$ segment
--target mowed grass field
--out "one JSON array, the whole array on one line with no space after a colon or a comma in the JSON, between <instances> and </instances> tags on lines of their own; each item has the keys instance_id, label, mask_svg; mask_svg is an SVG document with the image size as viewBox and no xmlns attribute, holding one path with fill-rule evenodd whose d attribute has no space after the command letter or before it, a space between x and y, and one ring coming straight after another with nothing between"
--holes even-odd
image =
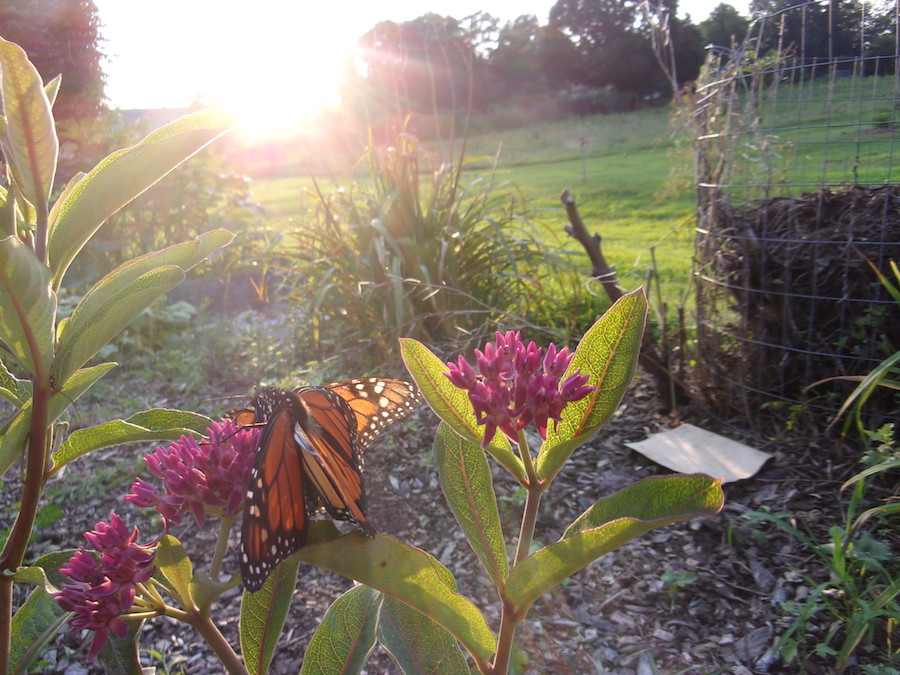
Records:
<instances>
[{"instance_id":1,"label":"mowed grass field","mask_svg":"<svg viewBox=\"0 0 900 675\"><path fill-rule=\"evenodd\" d=\"M573 251L587 278L591 266L579 245L564 232L568 221L559 199L565 187L573 193L589 232L601 234L603 251L609 263L616 266L623 286L630 290L644 283L651 266L651 248L655 250L656 268L663 285L663 294L670 306L684 296L689 284L693 247L694 197L692 187L692 157L688 140L672 136L667 107L637 112L570 120L468 138L466 154L472 167L463 172L462 184L477 192L488 180L498 189L510 189L523 199L523 215L543 229L548 240L556 240L560 247ZM256 181L252 195L274 219L289 229L314 204L312 179L302 176ZM362 172L356 176L318 179L323 192L359 183L363 188L368 181ZM440 161L454 161L458 147L429 148Z\"/></svg>"}]
</instances>

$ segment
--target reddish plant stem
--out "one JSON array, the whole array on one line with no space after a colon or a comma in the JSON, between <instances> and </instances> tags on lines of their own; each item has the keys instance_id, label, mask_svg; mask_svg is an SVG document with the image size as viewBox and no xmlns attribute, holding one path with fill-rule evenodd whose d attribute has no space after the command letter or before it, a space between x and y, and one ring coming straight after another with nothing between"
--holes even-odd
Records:
<instances>
[{"instance_id":1,"label":"reddish plant stem","mask_svg":"<svg viewBox=\"0 0 900 675\"><path fill-rule=\"evenodd\" d=\"M48 445L49 409L50 390L45 384L35 382L33 392L30 433L26 457L26 468L21 504L9 537L0 556L0 675L5 675L9 668L11 619L12 611L13 575L22 563L33 528L44 483Z\"/></svg>"}]
</instances>

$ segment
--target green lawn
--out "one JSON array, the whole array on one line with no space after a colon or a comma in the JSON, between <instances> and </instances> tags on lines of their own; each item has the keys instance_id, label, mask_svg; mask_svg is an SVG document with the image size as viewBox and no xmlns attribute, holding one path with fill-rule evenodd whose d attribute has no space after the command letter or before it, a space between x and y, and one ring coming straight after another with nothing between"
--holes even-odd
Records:
<instances>
[{"instance_id":1,"label":"green lawn","mask_svg":"<svg viewBox=\"0 0 900 675\"><path fill-rule=\"evenodd\" d=\"M525 200L528 218L556 233L565 247L580 252L578 245L563 232L567 221L558 196L565 187L571 189L590 232L599 232L603 239L603 250L609 263L617 267L625 287L631 290L644 282L651 264L650 251L654 245L659 274L668 303L678 302L689 282L693 241L693 193L691 189L691 156L688 147L679 149L669 134L668 107L631 113L571 120L468 139L467 158L481 158L499 153L498 169L493 176L494 185L516 188ZM254 198L263 204L270 217L301 219L313 201L305 192L314 186L307 176L259 181L254 187ZM491 161L481 160L463 174L463 185L491 179ZM347 189L356 181L366 183L366 178L350 177L337 181ZM336 188L331 179L319 179L323 192ZM583 168L580 139L587 139ZM585 273L589 271L587 256L582 256Z\"/></svg>"}]
</instances>

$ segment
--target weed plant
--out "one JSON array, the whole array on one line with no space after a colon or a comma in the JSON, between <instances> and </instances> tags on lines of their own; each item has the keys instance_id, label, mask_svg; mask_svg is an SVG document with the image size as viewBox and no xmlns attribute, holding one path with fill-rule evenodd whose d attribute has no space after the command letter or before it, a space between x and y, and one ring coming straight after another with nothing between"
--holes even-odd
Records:
<instances>
[{"instance_id":1,"label":"weed plant","mask_svg":"<svg viewBox=\"0 0 900 675\"><path fill-rule=\"evenodd\" d=\"M527 218L523 196L508 184L495 184L492 175L464 182L461 164L442 163L423 150L415 137L402 133L393 147L368 152L372 174L370 188L358 185L325 193L318 189L316 216L298 229L293 267L301 276L293 298L308 309L316 354L320 359L343 353L342 360L375 356L376 364L400 336L425 340L442 352L451 344L479 343L497 324L512 328L528 326L528 315L550 315L550 305L578 298L580 279L556 236ZM556 316L550 330L567 338L573 331L572 315Z\"/></svg>"}]
</instances>

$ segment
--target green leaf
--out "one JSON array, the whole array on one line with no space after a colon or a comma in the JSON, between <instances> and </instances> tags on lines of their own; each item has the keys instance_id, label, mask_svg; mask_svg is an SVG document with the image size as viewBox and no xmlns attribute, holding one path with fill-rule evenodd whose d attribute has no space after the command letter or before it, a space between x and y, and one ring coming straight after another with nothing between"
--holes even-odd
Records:
<instances>
[{"instance_id":1,"label":"green leaf","mask_svg":"<svg viewBox=\"0 0 900 675\"><path fill-rule=\"evenodd\" d=\"M509 572L508 560L490 468L484 453L479 445L463 439L442 422L437 431L434 442L435 460L442 489L453 512L474 551L496 585L502 589Z\"/></svg>"},{"instance_id":2,"label":"green leaf","mask_svg":"<svg viewBox=\"0 0 900 675\"><path fill-rule=\"evenodd\" d=\"M177 595L177 599L183 608L189 611L195 607L191 592L191 584L193 576L193 570L191 561L180 541L172 535L166 534L161 537L157 546L156 559L157 570L165 579Z\"/></svg>"},{"instance_id":3,"label":"green leaf","mask_svg":"<svg viewBox=\"0 0 900 675\"><path fill-rule=\"evenodd\" d=\"M101 307L91 307L94 312L75 312L64 325L57 352L50 371L51 383L64 382L74 372L82 366L126 327L133 319L158 298L182 282L185 276L183 271L175 266L166 266L146 273L120 290Z\"/></svg>"},{"instance_id":4,"label":"green leaf","mask_svg":"<svg viewBox=\"0 0 900 675\"><path fill-rule=\"evenodd\" d=\"M379 611L383 597L381 593L367 586L359 585L352 588L342 595L329 607L308 646L300 671L301 675L330 675L334 673L360 673L375 645Z\"/></svg>"},{"instance_id":5,"label":"green leaf","mask_svg":"<svg viewBox=\"0 0 900 675\"><path fill-rule=\"evenodd\" d=\"M43 379L46 375L50 366L57 301L56 295L51 291L49 269L38 261L32 250L23 244L13 235L0 240L0 341L5 345L8 355L14 359L28 375Z\"/></svg>"},{"instance_id":6,"label":"green leaf","mask_svg":"<svg viewBox=\"0 0 900 675\"><path fill-rule=\"evenodd\" d=\"M349 577L409 604L449 631L479 661L485 664L494 651L494 637L485 619L471 601L458 593L451 573L433 557L425 552L386 535L378 535L370 539L357 530L330 542L308 546L300 550L295 556L301 560Z\"/></svg>"},{"instance_id":7,"label":"green leaf","mask_svg":"<svg viewBox=\"0 0 900 675\"><path fill-rule=\"evenodd\" d=\"M164 441L173 441L194 434L203 435L212 422L211 418L192 412L168 409L153 409L137 413L126 420L113 420L72 432L51 457L52 465L48 475L54 475L61 467L77 458L95 450L131 442Z\"/></svg>"},{"instance_id":8,"label":"green leaf","mask_svg":"<svg viewBox=\"0 0 900 675\"><path fill-rule=\"evenodd\" d=\"M104 375L118 364L110 362L79 370L69 378L58 393L51 395L49 403L49 423L53 423L85 392ZM8 422L0 434L0 475L6 472L24 450L26 441L30 432L32 400L28 400L25 404Z\"/></svg>"},{"instance_id":9,"label":"green leaf","mask_svg":"<svg viewBox=\"0 0 900 675\"><path fill-rule=\"evenodd\" d=\"M642 288L621 297L582 337L564 377L568 377L577 370L590 376L587 384L597 388L587 397L567 405L562 414L562 420L556 425L549 425L546 439L542 445L536 464L538 474L543 481L552 480L576 448L583 444L605 424L615 411L634 375L649 305Z\"/></svg>"},{"instance_id":10,"label":"green leaf","mask_svg":"<svg viewBox=\"0 0 900 675\"><path fill-rule=\"evenodd\" d=\"M171 246L126 262L97 282L82 299L69 319L60 325L57 354L50 372L55 381L62 381L106 345L139 314L155 300L183 280L184 274L212 252L228 244L233 238L232 234L222 229L203 233L194 241Z\"/></svg>"},{"instance_id":11,"label":"green leaf","mask_svg":"<svg viewBox=\"0 0 900 675\"><path fill-rule=\"evenodd\" d=\"M406 675L429 673L469 675L470 671L465 658L455 638L443 628L417 610L398 600L388 597L383 602L378 622L378 636L381 643Z\"/></svg>"},{"instance_id":12,"label":"green leaf","mask_svg":"<svg viewBox=\"0 0 900 675\"><path fill-rule=\"evenodd\" d=\"M22 407L32 396L32 385L31 381L17 378L9 372L4 363L0 360L0 396L6 400L17 409Z\"/></svg>"},{"instance_id":13,"label":"green leaf","mask_svg":"<svg viewBox=\"0 0 900 675\"><path fill-rule=\"evenodd\" d=\"M508 600L521 612L527 610L537 598L602 555L622 545L636 536L652 529L700 515L716 513L721 509L724 500L720 480L701 474L653 477L643 480L595 503L567 529L560 541L538 551L524 560L511 571L506 587Z\"/></svg>"},{"instance_id":14,"label":"green leaf","mask_svg":"<svg viewBox=\"0 0 900 675\"><path fill-rule=\"evenodd\" d=\"M37 660L47 645L52 642L69 617L69 613L63 610L44 587L40 585L33 589L26 600L12 617L9 662L11 672L20 673L30 672L30 668Z\"/></svg>"},{"instance_id":15,"label":"green leaf","mask_svg":"<svg viewBox=\"0 0 900 675\"><path fill-rule=\"evenodd\" d=\"M24 50L17 45L0 38L0 68L2 72L0 79L0 88L6 127L2 145L16 184L23 197L35 207L42 203L45 208L51 192L58 157L59 145L50 106L40 74L28 59Z\"/></svg>"},{"instance_id":16,"label":"green leaf","mask_svg":"<svg viewBox=\"0 0 900 675\"><path fill-rule=\"evenodd\" d=\"M240 620L240 629L241 651L246 666L251 675L261 675L267 672L281 633L293 597L300 561L293 556L278 564L258 592L251 593L245 591L242 597Z\"/></svg>"},{"instance_id":17,"label":"green leaf","mask_svg":"<svg viewBox=\"0 0 900 675\"><path fill-rule=\"evenodd\" d=\"M128 627L128 634L125 639L120 639L113 634L109 633L107 642L101 650L98 659L107 673L116 673L116 675L145 675L139 659L139 642L140 632L143 626L144 620L129 620L125 622Z\"/></svg>"},{"instance_id":18,"label":"green leaf","mask_svg":"<svg viewBox=\"0 0 900 675\"><path fill-rule=\"evenodd\" d=\"M439 358L420 342L407 338L400 338L401 355L407 368L432 410L459 436L480 446L484 436L484 426L477 424L471 404L465 391L454 386L444 374L449 369ZM525 471L520 458L513 452L503 433L496 433L486 451L490 454L522 484L526 479Z\"/></svg>"},{"instance_id":19,"label":"green leaf","mask_svg":"<svg viewBox=\"0 0 900 675\"><path fill-rule=\"evenodd\" d=\"M51 211L48 250L54 288L59 288L63 277L71 262L85 244L108 218L151 186L189 157L233 127L236 119L225 111L210 109L184 116L153 132L135 146L114 152L103 160L58 200Z\"/></svg>"}]
</instances>

